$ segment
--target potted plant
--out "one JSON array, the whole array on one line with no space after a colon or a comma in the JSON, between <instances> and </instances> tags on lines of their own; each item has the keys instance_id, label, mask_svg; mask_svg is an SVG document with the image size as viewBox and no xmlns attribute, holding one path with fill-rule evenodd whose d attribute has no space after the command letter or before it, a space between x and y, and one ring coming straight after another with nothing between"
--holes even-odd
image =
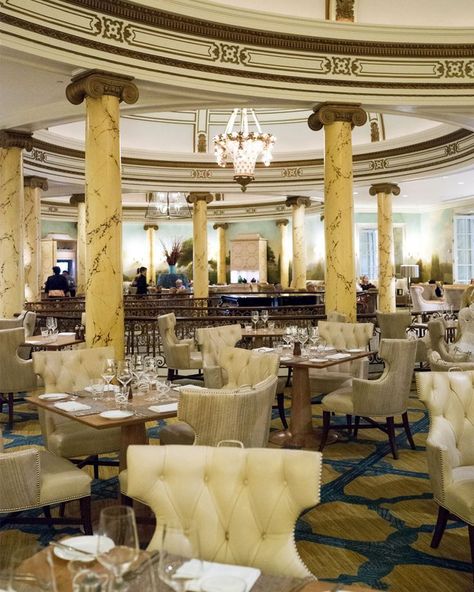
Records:
<instances>
[{"instance_id":1,"label":"potted plant","mask_svg":"<svg viewBox=\"0 0 474 592\"><path fill-rule=\"evenodd\" d=\"M163 241L160 241L162 245L165 258L169 266L169 273L176 273L176 265L179 258L182 253L182 242L180 239L174 238L169 249Z\"/></svg>"}]
</instances>

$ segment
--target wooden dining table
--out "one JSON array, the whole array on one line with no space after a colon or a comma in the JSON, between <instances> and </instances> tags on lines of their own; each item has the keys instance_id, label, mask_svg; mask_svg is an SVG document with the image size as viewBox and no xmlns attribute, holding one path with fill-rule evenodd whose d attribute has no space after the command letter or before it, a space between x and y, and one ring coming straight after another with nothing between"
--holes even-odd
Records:
<instances>
[{"instance_id":1,"label":"wooden dining table","mask_svg":"<svg viewBox=\"0 0 474 592\"><path fill-rule=\"evenodd\" d=\"M309 371L311 368L322 369L349 362L376 354L376 351L360 351L358 352L346 352L346 357L338 359L331 359L326 357L323 361L318 362L298 356L284 357L280 358L280 365L292 369L293 374L291 396L291 412L289 429L270 432L270 442L275 445L288 448L302 448L318 450L321 440L322 429L313 425ZM328 436L327 444L337 441L337 434L332 432ZM336 349L332 353L336 354Z\"/></svg>"},{"instance_id":2,"label":"wooden dining table","mask_svg":"<svg viewBox=\"0 0 474 592\"><path fill-rule=\"evenodd\" d=\"M100 416L101 412L118 408L114 400L94 400L92 394L82 391L75 393L70 393L73 397L79 395L75 401L90 406L90 410L72 412L63 410L55 406L56 401L47 400L38 395L27 396L27 401L48 412L55 413L98 430L120 427L121 433L119 459L120 470L126 469L126 452L129 445L134 444L147 444L148 440L145 422L176 417L177 413L177 402L179 397L179 392L172 390L170 394L170 399L155 402L145 401L143 395L134 396L132 400L127 403L127 408L135 414L131 416L119 419L107 419ZM164 405L174 403L176 406L173 410L159 411L150 410L152 406ZM63 401L72 400L71 396Z\"/></svg>"},{"instance_id":3,"label":"wooden dining table","mask_svg":"<svg viewBox=\"0 0 474 592\"><path fill-rule=\"evenodd\" d=\"M252 342L252 347L255 348L261 347L266 339L270 339L281 338L285 333L285 329L276 327L270 328L266 327L262 327L255 329L254 328L248 329L244 327L242 330L242 339L251 339L253 343Z\"/></svg>"},{"instance_id":4,"label":"wooden dining table","mask_svg":"<svg viewBox=\"0 0 474 592\"><path fill-rule=\"evenodd\" d=\"M34 335L25 339L24 345L30 346L33 350L38 350L55 351L76 346L84 342L84 339L78 339L73 331L69 333L58 333L54 339L50 336Z\"/></svg>"}]
</instances>

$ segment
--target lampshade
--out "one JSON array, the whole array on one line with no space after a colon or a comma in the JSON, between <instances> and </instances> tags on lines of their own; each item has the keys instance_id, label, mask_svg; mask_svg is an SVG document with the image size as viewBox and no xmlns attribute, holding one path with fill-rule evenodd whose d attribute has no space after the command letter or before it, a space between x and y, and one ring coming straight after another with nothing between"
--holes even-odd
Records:
<instances>
[{"instance_id":1,"label":"lampshade","mask_svg":"<svg viewBox=\"0 0 474 592\"><path fill-rule=\"evenodd\" d=\"M413 265L407 264L401 264L400 269L402 277L408 278L419 277L419 266L414 264Z\"/></svg>"}]
</instances>

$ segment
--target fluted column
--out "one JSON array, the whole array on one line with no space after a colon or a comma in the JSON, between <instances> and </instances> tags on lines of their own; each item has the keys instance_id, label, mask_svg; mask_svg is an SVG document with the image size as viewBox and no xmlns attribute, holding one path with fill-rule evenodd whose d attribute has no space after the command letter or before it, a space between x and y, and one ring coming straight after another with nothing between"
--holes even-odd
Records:
<instances>
[{"instance_id":1,"label":"fluted column","mask_svg":"<svg viewBox=\"0 0 474 592\"><path fill-rule=\"evenodd\" d=\"M29 302L34 302L41 299L42 274L41 271L41 226L40 213L42 192L48 190L48 183L46 178L35 176L26 176L24 179L24 232L23 255L25 290L25 299Z\"/></svg>"},{"instance_id":2,"label":"fluted column","mask_svg":"<svg viewBox=\"0 0 474 592\"><path fill-rule=\"evenodd\" d=\"M304 228L305 212L305 207L310 206L311 202L310 198L302 196L289 196L286 201L286 206L292 207L292 238L293 248L292 271L292 277L291 286L298 290L306 289L306 253Z\"/></svg>"},{"instance_id":3,"label":"fluted column","mask_svg":"<svg viewBox=\"0 0 474 592\"><path fill-rule=\"evenodd\" d=\"M208 264L207 223L207 204L211 202L214 197L209 193L194 192L187 197L187 201L193 205L193 293L195 298L207 298L209 293Z\"/></svg>"},{"instance_id":4,"label":"fluted column","mask_svg":"<svg viewBox=\"0 0 474 592\"><path fill-rule=\"evenodd\" d=\"M353 197L352 126L362 126L367 121L367 114L357 105L323 104L315 107L308 121L309 127L317 132L324 126L325 134L325 157L324 166L325 188L324 215L326 255L325 298L326 313L336 311L347 315L348 319L354 322L357 316L356 305L356 277L354 247Z\"/></svg>"},{"instance_id":5,"label":"fluted column","mask_svg":"<svg viewBox=\"0 0 474 592\"><path fill-rule=\"evenodd\" d=\"M85 99L86 104L85 185L86 205L86 338L88 347L112 345L119 360L124 356L124 321L122 267L122 218L120 145L119 122L120 115L119 104L121 100L134 104L138 98L138 90L129 77L94 71L89 71L74 77L66 90L67 98L74 104L79 104Z\"/></svg>"},{"instance_id":6,"label":"fluted column","mask_svg":"<svg viewBox=\"0 0 474 592\"><path fill-rule=\"evenodd\" d=\"M32 134L19 132L12 130L0 131L0 317L11 317L23 309L25 298L24 275L24 193L23 180L22 149L32 150Z\"/></svg>"},{"instance_id":7,"label":"fluted column","mask_svg":"<svg viewBox=\"0 0 474 592\"><path fill-rule=\"evenodd\" d=\"M155 249L155 233L159 229L158 225L154 224L145 224L144 229L147 235L147 250L148 254L147 277L147 283L153 282L154 284L156 281L156 272Z\"/></svg>"},{"instance_id":8,"label":"fluted column","mask_svg":"<svg viewBox=\"0 0 474 592\"><path fill-rule=\"evenodd\" d=\"M228 227L228 223L217 223L212 226L217 231L218 239L218 247L217 270L217 284L226 284L226 231Z\"/></svg>"},{"instance_id":9,"label":"fluted column","mask_svg":"<svg viewBox=\"0 0 474 592\"><path fill-rule=\"evenodd\" d=\"M280 283L283 288L289 288L289 259L287 247L287 233L288 219L278 219L275 223L278 228L280 233Z\"/></svg>"},{"instance_id":10,"label":"fluted column","mask_svg":"<svg viewBox=\"0 0 474 592\"><path fill-rule=\"evenodd\" d=\"M70 204L77 206L77 232L76 255L76 295L82 295L85 293L86 277L86 214L85 193L79 193L77 194L72 194L70 198Z\"/></svg>"},{"instance_id":11,"label":"fluted column","mask_svg":"<svg viewBox=\"0 0 474 592\"><path fill-rule=\"evenodd\" d=\"M369 190L370 195L377 196L378 246L378 308L383 312L396 312L395 271L393 233L392 206L392 195L399 195L400 191L399 186L393 183L379 183L371 186Z\"/></svg>"}]
</instances>

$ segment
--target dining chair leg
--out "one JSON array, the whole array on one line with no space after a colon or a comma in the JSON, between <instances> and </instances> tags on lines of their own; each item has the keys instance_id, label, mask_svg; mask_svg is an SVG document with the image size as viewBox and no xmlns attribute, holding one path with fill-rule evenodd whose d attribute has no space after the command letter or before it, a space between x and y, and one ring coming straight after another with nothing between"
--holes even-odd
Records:
<instances>
[{"instance_id":1,"label":"dining chair leg","mask_svg":"<svg viewBox=\"0 0 474 592\"><path fill-rule=\"evenodd\" d=\"M52 516L51 515L50 507L48 506L44 506L43 509L44 516L49 520L51 520Z\"/></svg>"},{"instance_id":2,"label":"dining chair leg","mask_svg":"<svg viewBox=\"0 0 474 592\"><path fill-rule=\"evenodd\" d=\"M360 423L360 416L357 416L355 417L353 435L354 439L356 439L358 434L358 431Z\"/></svg>"},{"instance_id":3,"label":"dining chair leg","mask_svg":"<svg viewBox=\"0 0 474 592\"><path fill-rule=\"evenodd\" d=\"M60 517L64 517L65 516L65 512L66 504L65 502L61 502L59 506L59 515Z\"/></svg>"},{"instance_id":4,"label":"dining chair leg","mask_svg":"<svg viewBox=\"0 0 474 592\"><path fill-rule=\"evenodd\" d=\"M416 451L416 445L413 439L411 431L407 412L404 412L401 416L407 439L409 443L411 448Z\"/></svg>"},{"instance_id":5,"label":"dining chair leg","mask_svg":"<svg viewBox=\"0 0 474 592\"><path fill-rule=\"evenodd\" d=\"M387 417L386 420L387 431L388 435L393 458L397 460L399 457L395 437L394 420L394 416L390 417Z\"/></svg>"},{"instance_id":6,"label":"dining chair leg","mask_svg":"<svg viewBox=\"0 0 474 592\"><path fill-rule=\"evenodd\" d=\"M445 530L449 516L449 511L443 507L439 506L437 521L435 527L432 539L430 546L433 548L437 548L439 546L440 542Z\"/></svg>"},{"instance_id":7,"label":"dining chair leg","mask_svg":"<svg viewBox=\"0 0 474 592\"><path fill-rule=\"evenodd\" d=\"M79 501L80 503L80 513L82 521L84 527L84 531L86 535L92 535L93 533L92 529L91 514L91 496L81 498Z\"/></svg>"},{"instance_id":8,"label":"dining chair leg","mask_svg":"<svg viewBox=\"0 0 474 592\"><path fill-rule=\"evenodd\" d=\"M331 413L327 411L323 411L323 430L321 436L321 440L319 448L319 451L322 452L326 444L329 432L330 427Z\"/></svg>"},{"instance_id":9,"label":"dining chair leg","mask_svg":"<svg viewBox=\"0 0 474 592\"><path fill-rule=\"evenodd\" d=\"M474 526L472 525L468 525L469 536L471 555L472 571L473 579L474 581Z\"/></svg>"},{"instance_id":10,"label":"dining chair leg","mask_svg":"<svg viewBox=\"0 0 474 592\"><path fill-rule=\"evenodd\" d=\"M352 433L352 415L348 414L346 414L347 429L350 436Z\"/></svg>"},{"instance_id":11,"label":"dining chair leg","mask_svg":"<svg viewBox=\"0 0 474 592\"><path fill-rule=\"evenodd\" d=\"M11 428L13 426L14 414L13 410L14 400L14 395L13 393L9 393L7 402L8 408L8 426Z\"/></svg>"},{"instance_id":12,"label":"dining chair leg","mask_svg":"<svg viewBox=\"0 0 474 592\"><path fill-rule=\"evenodd\" d=\"M288 429L288 425L285 414L284 399L284 394L282 393L277 393L276 397L277 399L277 405L280 419L284 428L284 429Z\"/></svg>"}]
</instances>

